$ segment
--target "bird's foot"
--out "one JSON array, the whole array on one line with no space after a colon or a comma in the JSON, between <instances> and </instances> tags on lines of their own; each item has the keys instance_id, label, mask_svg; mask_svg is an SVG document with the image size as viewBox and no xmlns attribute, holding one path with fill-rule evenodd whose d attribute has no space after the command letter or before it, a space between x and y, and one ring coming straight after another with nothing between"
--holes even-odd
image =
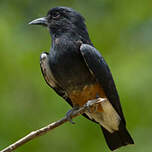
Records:
<instances>
[{"instance_id":1,"label":"bird's foot","mask_svg":"<svg viewBox=\"0 0 152 152\"><path fill-rule=\"evenodd\" d=\"M72 117L71 116L74 112L75 111L79 109L79 107L74 107L66 113L66 117L69 122L73 124L74 124L76 123L72 121Z\"/></svg>"},{"instance_id":2,"label":"bird's foot","mask_svg":"<svg viewBox=\"0 0 152 152\"><path fill-rule=\"evenodd\" d=\"M86 105L88 109L89 114L90 113L94 113L98 111L99 105L99 103L103 102L107 100L106 98L102 98L98 97L98 98L92 100L88 100L88 103L87 101ZM100 106L101 108L101 103Z\"/></svg>"}]
</instances>

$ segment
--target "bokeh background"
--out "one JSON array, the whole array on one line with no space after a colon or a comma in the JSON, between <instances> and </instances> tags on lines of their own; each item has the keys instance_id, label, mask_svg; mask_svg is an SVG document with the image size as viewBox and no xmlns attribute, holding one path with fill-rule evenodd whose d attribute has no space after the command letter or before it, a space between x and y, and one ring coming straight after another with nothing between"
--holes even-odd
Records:
<instances>
[{"instance_id":1,"label":"bokeh background","mask_svg":"<svg viewBox=\"0 0 152 152\"><path fill-rule=\"evenodd\" d=\"M132 146L121 148L118 152L152 152L152 60L152 1L148 0L129 0L127 1L117 0L44 0L1 0L0 3L0 89L0 150L28 133L64 116L66 112L70 109L69 105L51 89L46 84L40 71L39 60L40 53L44 51L49 51L51 42L49 34L45 28L29 26L28 22L36 18L44 16L50 8L57 6L68 6L75 9L85 16L88 29L91 38L95 46L103 55L110 67L119 93L124 112L127 122L127 126L136 144ZM74 152L109 152L101 131L97 125L87 120L81 116L75 119L76 124L74 125L67 123L57 128L51 132L28 143L16 150L18 152L25 152L29 151L36 152L58 152L60 151L65 152L69 151Z\"/></svg>"}]
</instances>

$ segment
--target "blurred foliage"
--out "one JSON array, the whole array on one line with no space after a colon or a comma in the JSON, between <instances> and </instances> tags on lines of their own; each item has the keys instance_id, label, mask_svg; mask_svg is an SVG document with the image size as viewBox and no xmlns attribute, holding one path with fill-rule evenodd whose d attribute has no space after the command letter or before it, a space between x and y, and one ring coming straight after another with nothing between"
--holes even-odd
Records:
<instances>
[{"instance_id":1,"label":"blurred foliage","mask_svg":"<svg viewBox=\"0 0 152 152\"><path fill-rule=\"evenodd\" d=\"M122 148L117 152L152 152L152 146L151 142L152 132L152 115L151 111L152 101L152 72L151 68L152 62L152 16L151 11L152 1L148 0L130 0L126 1L118 0L67 0L11 0L0 0L0 7L1 16L0 23L0 52L1 56L0 63L1 67L0 76L0 148L3 148L30 132L62 117L70 108L63 99L56 95L54 91L47 86L42 76L39 65L39 56L42 51L49 51L51 39L45 28L29 26L28 22L38 17L44 16L50 8L57 6L68 6L74 8L85 16L91 39L98 50L100 50L110 67L117 86L123 108L127 121L127 126L135 141L135 145ZM53 151L92 152L92 151L101 152L101 151L108 152L109 150L105 143L100 127L82 117L75 118L76 125L72 125L67 123L44 136L34 140L18 149L17 152L22 151L22 152L33 151L31 152Z\"/></svg>"}]
</instances>

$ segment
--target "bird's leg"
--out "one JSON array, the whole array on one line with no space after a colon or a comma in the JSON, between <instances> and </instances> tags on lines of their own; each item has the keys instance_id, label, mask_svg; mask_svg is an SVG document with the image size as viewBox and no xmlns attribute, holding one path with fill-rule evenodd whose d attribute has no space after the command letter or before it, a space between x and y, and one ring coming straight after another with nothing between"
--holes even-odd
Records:
<instances>
[{"instance_id":1,"label":"bird's leg","mask_svg":"<svg viewBox=\"0 0 152 152\"><path fill-rule=\"evenodd\" d=\"M87 108L89 112L89 113L93 113L96 112L97 108L97 105L95 105L93 106L94 103L96 103L97 99L92 99L94 100L88 100L88 102L86 104Z\"/></svg>"},{"instance_id":2,"label":"bird's leg","mask_svg":"<svg viewBox=\"0 0 152 152\"><path fill-rule=\"evenodd\" d=\"M78 110L79 108L80 107L76 106L74 107L66 113L67 120L71 123L74 124L76 123L72 121L72 119L71 115L72 115L74 111Z\"/></svg>"},{"instance_id":3,"label":"bird's leg","mask_svg":"<svg viewBox=\"0 0 152 152\"><path fill-rule=\"evenodd\" d=\"M100 97L97 93L96 95L96 99L98 99Z\"/></svg>"},{"instance_id":4,"label":"bird's leg","mask_svg":"<svg viewBox=\"0 0 152 152\"><path fill-rule=\"evenodd\" d=\"M98 93L97 95L96 93L96 99L91 100L87 100L89 101L86 103L87 108L88 106L88 111L91 113L95 113L96 112L98 107L96 103L94 106L91 105L97 102L97 100L99 97Z\"/></svg>"},{"instance_id":5,"label":"bird's leg","mask_svg":"<svg viewBox=\"0 0 152 152\"><path fill-rule=\"evenodd\" d=\"M103 102L107 100L106 98L100 98L97 94L97 98L92 100L88 100L88 102L86 104L87 108L88 106L88 110L90 113L94 113L97 112L99 103Z\"/></svg>"}]
</instances>

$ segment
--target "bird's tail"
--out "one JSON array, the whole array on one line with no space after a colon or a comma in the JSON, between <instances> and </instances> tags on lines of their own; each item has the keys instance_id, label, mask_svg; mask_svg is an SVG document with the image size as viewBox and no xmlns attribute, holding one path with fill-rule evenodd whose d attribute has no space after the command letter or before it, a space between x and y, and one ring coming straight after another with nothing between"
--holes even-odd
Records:
<instances>
[{"instance_id":1,"label":"bird's tail","mask_svg":"<svg viewBox=\"0 0 152 152\"><path fill-rule=\"evenodd\" d=\"M112 151L122 146L124 146L130 144L134 144L134 142L132 138L126 128L124 124L122 123L124 122L120 122L119 129L119 130L112 133L108 132L106 129L101 126L102 130L108 146Z\"/></svg>"}]
</instances>

